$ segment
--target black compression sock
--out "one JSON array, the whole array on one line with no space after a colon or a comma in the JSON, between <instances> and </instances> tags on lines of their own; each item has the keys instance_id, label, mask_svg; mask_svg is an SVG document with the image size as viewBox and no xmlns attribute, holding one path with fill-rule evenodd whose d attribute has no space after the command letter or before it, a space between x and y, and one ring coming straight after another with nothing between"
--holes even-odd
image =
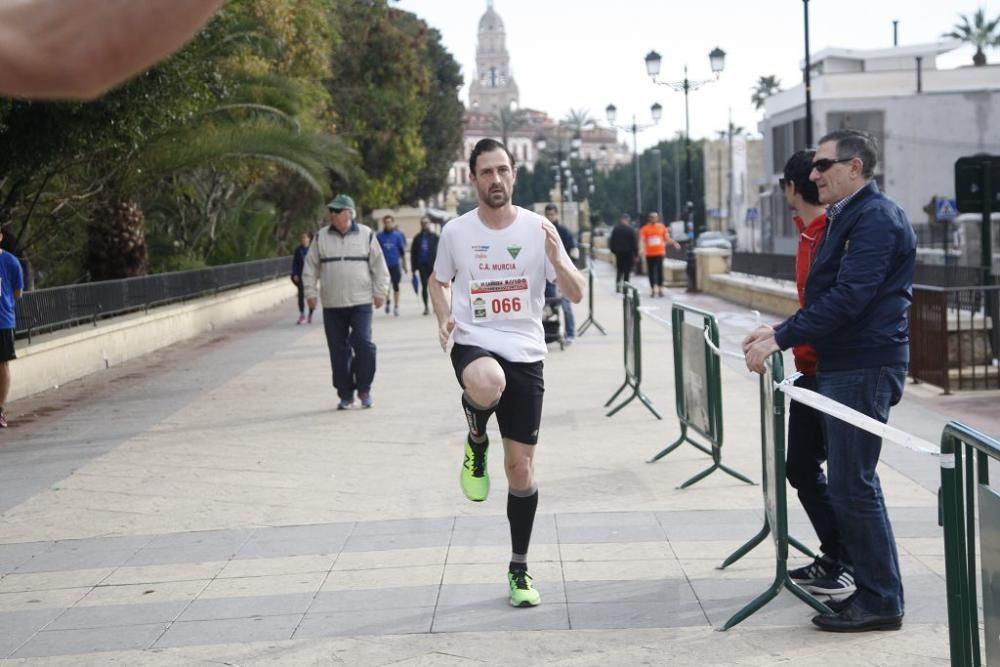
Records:
<instances>
[{"instance_id":1,"label":"black compression sock","mask_svg":"<svg viewBox=\"0 0 1000 667\"><path fill-rule=\"evenodd\" d=\"M485 441L487 425L490 417L495 410L496 404L485 408L477 405L470 401L465 392L462 393L462 401L463 411L466 417L469 428L471 439L475 444L479 444Z\"/></svg>"},{"instance_id":2,"label":"black compression sock","mask_svg":"<svg viewBox=\"0 0 1000 667\"><path fill-rule=\"evenodd\" d=\"M530 489L522 491L510 489L508 494L507 515L510 526L512 549L512 557L511 568L514 569L515 565L527 569L527 555L538 502L538 489L534 486Z\"/></svg>"}]
</instances>

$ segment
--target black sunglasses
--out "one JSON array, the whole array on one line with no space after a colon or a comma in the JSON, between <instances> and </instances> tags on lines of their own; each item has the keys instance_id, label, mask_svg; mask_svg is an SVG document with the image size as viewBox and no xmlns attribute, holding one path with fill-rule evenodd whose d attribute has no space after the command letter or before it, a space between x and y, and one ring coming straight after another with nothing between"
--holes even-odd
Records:
<instances>
[{"instance_id":1,"label":"black sunglasses","mask_svg":"<svg viewBox=\"0 0 1000 667\"><path fill-rule=\"evenodd\" d=\"M811 167L820 173L824 173L838 163L849 162L858 156L852 156L852 157L841 159L832 159L826 158L817 160L812 163Z\"/></svg>"},{"instance_id":2,"label":"black sunglasses","mask_svg":"<svg viewBox=\"0 0 1000 667\"><path fill-rule=\"evenodd\" d=\"M345 209L339 208L332 208L332 207L328 210L335 214L338 214L344 210Z\"/></svg>"}]
</instances>

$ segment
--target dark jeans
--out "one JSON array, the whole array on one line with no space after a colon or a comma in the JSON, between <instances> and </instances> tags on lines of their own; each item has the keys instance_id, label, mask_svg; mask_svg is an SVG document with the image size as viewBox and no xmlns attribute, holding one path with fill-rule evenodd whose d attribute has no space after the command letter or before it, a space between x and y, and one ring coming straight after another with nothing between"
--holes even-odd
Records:
<instances>
[{"instance_id":1,"label":"dark jeans","mask_svg":"<svg viewBox=\"0 0 1000 667\"><path fill-rule=\"evenodd\" d=\"M629 281L635 258L634 253L615 253L616 267L616 284Z\"/></svg>"},{"instance_id":2,"label":"dark jeans","mask_svg":"<svg viewBox=\"0 0 1000 667\"><path fill-rule=\"evenodd\" d=\"M831 416L824 415L827 449L828 491L835 513L843 547L847 552L854 567L854 576L857 587L855 603L870 613L885 615L902 614L904 609L903 590L895 541L876 469L882 445L881 438L856 428ZM898 402L902 396L907 366L903 364L845 371L824 372L818 373L818 387L821 394L884 423L888 420L890 407Z\"/></svg>"},{"instance_id":3,"label":"dark jeans","mask_svg":"<svg viewBox=\"0 0 1000 667\"><path fill-rule=\"evenodd\" d=\"M841 554L839 535L833 507L828 493L827 480L821 465L828 457L823 425L823 414L806 405L791 400L790 404L787 435L786 476L789 484L797 491L798 497L820 541L821 552L834 559L844 562L848 561L846 554ZM794 386L817 391L817 377L804 375L795 380Z\"/></svg>"},{"instance_id":4,"label":"dark jeans","mask_svg":"<svg viewBox=\"0 0 1000 667\"><path fill-rule=\"evenodd\" d=\"M372 327L373 307L370 303L351 307L323 309L323 320L330 356L334 385L341 400L353 398L354 391L365 392L369 391L374 377L376 364L376 347L372 340Z\"/></svg>"},{"instance_id":5,"label":"dark jeans","mask_svg":"<svg viewBox=\"0 0 1000 667\"><path fill-rule=\"evenodd\" d=\"M657 256L653 257L647 257L648 276L651 288L657 287L662 288L663 284L663 256Z\"/></svg>"},{"instance_id":6,"label":"dark jeans","mask_svg":"<svg viewBox=\"0 0 1000 667\"><path fill-rule=\"evenodd\" d=\"M298 281L292 281L296 285L297 291L297 302L298 308L300 315L305 315L305 309L304 286L302 282L301 276L300 275Z\"/></svg>"},{"instance_id":7,"label":"dark jeans","mask_svg":"<svg viewBox=\"0 0 1000 667\"><path fill-rule=\"evenodd\" d=\"M426 309L428 306L428 286L431 275L433 271L433 266L419 266L418 269L421 285L421 295L423 303Z\"/></svg>"}]
</instances>

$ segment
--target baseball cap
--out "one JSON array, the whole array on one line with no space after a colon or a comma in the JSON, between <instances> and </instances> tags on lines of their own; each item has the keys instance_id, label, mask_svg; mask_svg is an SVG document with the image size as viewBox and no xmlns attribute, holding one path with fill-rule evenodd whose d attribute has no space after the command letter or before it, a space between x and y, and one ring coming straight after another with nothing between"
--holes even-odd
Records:
<instances>
[{"instance_id":1,"label":"baseball cap","mask_svg":"<svg viewBox=\"0 0 1000 667\"><path fill-rule=\"evenodd\" d=\"M327 208L333 210L351 209L352 211L356 211L355 203L349 195L343 194L339 194L327 204Z\"/></svg>"}]
</instances>

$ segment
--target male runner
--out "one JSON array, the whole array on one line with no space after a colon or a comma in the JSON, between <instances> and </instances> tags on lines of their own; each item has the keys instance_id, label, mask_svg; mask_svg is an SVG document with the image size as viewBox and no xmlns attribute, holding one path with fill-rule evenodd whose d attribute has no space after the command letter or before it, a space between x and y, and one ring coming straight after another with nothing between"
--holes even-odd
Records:
<instances>
[{"instance_id":1,"label":"male runner","mask_svg":"<svg viewBox=\"0 0 1000 667\"><path fill-rule=\"evenodd\" d=\"M511 204L515 175L513 157L503 144L493 139L483 139L476 144L469 160L471 178L477 189L479 207L448 223L442 230L431 285L431 295L442 347L450 352L457 378L463 388L462 403L469 427L460 481L465 496L474 501L485 501L489 490L487 421L495 411L504 447L505 468L508 484L507 512L513 549L508 574L511 606L536 606L541 600L527 572L527 554L538 498L533 472L534 447L538 440L543 394L543 359L547 350L541 321L546 280L556 281L562 294L577 304L583 299L584 279L572 263L554 226L545 218Z\"/></svg>"}]
</instances>

